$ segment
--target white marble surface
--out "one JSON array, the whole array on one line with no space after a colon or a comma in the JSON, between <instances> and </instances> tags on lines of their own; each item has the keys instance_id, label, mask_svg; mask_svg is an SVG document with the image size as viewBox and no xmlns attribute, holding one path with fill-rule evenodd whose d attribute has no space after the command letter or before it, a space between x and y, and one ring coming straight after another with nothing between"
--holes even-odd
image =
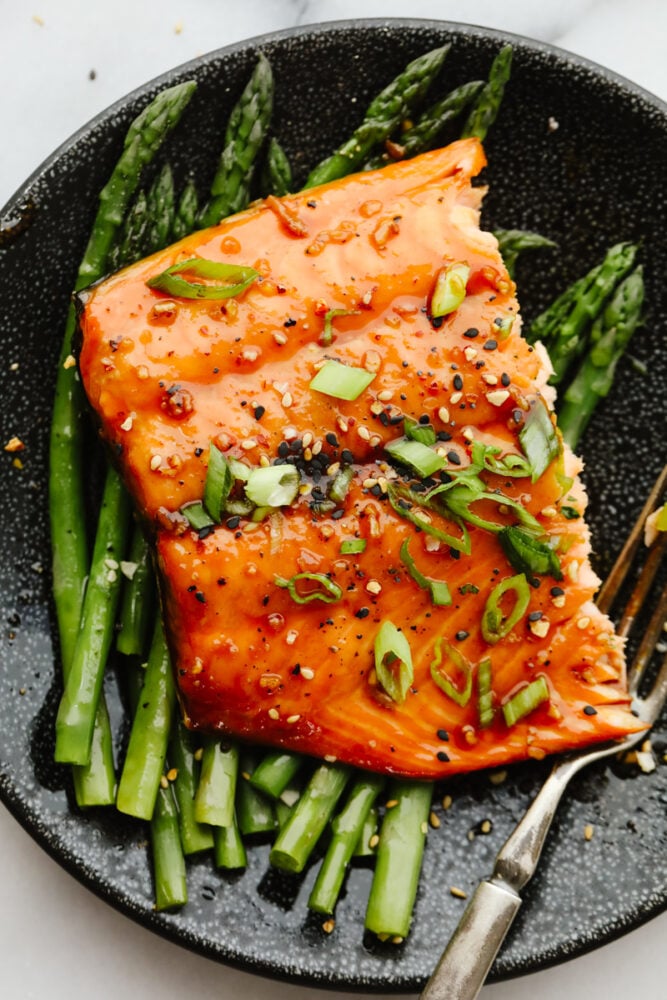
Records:
<instances>
[{"instance_id":1,"label":"white marble surface","mask_svg":"<svg viewBox=\"0 0 667 1000\"><path fill-rule=\"evenodd\" d=\"M667 62L663 54L667 32L667 2L661 0L468 0L465 4L451 0L244 0L241 4L217 0L113 0L36 0L28 5L12 0L0 0L0 206L48 153L97 112L145 80L200 53L261 32L294 25L355 16L419 16L462 21L515 31L568 48L609 66L667 99ZM188 996L204 1000L274 1000L347 996L277 984L216 965L153 936L94 897L50 860L0 805L0 992L2 1000L61 1000L135 998L154 1000ZM667 913L637 931L585 957L529 977L483 989L482 1000L596 1000L623 1000L635 994L659 1000L667 996Z\"/></svg>"}]
</instances>

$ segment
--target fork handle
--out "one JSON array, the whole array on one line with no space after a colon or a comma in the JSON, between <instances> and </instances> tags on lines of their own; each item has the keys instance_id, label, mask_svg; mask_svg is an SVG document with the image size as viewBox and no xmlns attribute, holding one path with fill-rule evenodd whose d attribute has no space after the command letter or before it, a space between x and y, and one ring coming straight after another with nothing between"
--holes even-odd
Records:
<instances>
[{"instance_id":1,"label":"fork handle","mask_svg":"<svg viewBox=\"0 0 667 1000\"><path fill-rule=\"evenodd\" d=\"M454 934L420 997L420 1000L476 1000L501 945L505 938L522 903L521 897L510 887L498 882L485 880L480 882L467 907Z\"/></svg>"}]
</instances>

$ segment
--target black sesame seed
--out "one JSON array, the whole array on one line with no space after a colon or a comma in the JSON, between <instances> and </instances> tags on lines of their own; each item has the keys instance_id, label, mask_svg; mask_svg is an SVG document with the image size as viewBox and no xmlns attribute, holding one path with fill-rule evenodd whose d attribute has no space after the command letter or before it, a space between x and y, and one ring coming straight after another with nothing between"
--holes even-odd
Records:
<instances>
[{"instance_id":1,"label":"black sesame seed","mask_svg":"<svg viewBox=\"0 0 667 1000\"><path fill-rule=\"evenodd\" d=\"M229 529L233 530L237 528L240 523L240 516L234 515L226 520L226 525Z\"/></svg>"},{"instance_id":2,"label":"black sesame seed","mask_svg":"<svg viewBox=\"0 0 667 1000\"><path fill-rule=\"evenodd\" d=\"M225 586L227 582L226 578L222 577L221 577L217 579L217 584L220 586Z\"/></svg>"},{"instance_id":3,"label":"black sesame seed","mask_svg":"<svg viewBox=\"0 0 667 1000\"><path fill-rule=\"evenodd\" d=\"M441 430L436 433L436 440L442 442L447 442L452 440L452 434L446 431Z\"/></svg>"},{"instance_id":4,"label":"black sesame seed","mask_svg":"<svg viewBox=\"0 0 667 1000\"><path fill-rule=\"evenodd\" d=\"M506 373L502 373L501 378L501 383L504 387L508 387L511 383L510 375Z\"/></svg>"},{"instance_id":5,"label":"black sesame seed","mask_svg":"<svg viewBox=\"0 0 667 1000\"><path fill-rule=\"evenodd\" d=\"M465 630L460 630L456 633L455 637L457 641L464 641L469 636L469 632Z\"/></svg>"},{"instance_id":6,"label":"black sesame seed","mask_svg":"<svg viewBox=\"0 0 667 1000\"><path fill-rule=\"evenodd\" d=\"M389 416L386 411L383 410L379 415L379 419L382 425L385 427L389 426L390 420Z\"/></svg>"},{"instance_id":7,"label":"black sesame seed","mask_svg":"<svg viewBox=\"0 0 667 1000\"><path fill-rule=\"evenodd\" d=\"M543 616L543 612L538 610L529 613L528 618L528 622L535 622L540 620Z\"/></svg>"},{"instance_id":8,"label":"black sesame seed","mask_svg":"<svg viewBox=\"0 0 667 1000\"><path fill-rule=\"evenodd\" d=\"M453 450L447 451L447 458L450 463L458 466L461 465L461 459L458 453Z\"/></svg>"},{"instance_id":9,"label":"black sesame seed","mask_svg":"<svg viewBox=\"0 0 667 1000\"><path fill-rule=\"evenodd\" d=\"M288 318L283 324L284 328L289 328L295 326L297 321L296 320L292 318Z\"/></svg>"},{"instance_id":10,"label":"black sesame seed","mask_svg":"<svg viewBox=\"0 0 667 1000\"><path fill-rule=\"evenodd\" d=\"M523 412L519 409L514 409L512 413L512 417L515 423L518 424L522 422L523 418Z\"/></svg>"},{"instance_id":11,"label":"black sesame seed","mask_svg":"<svg viewBox=\"0 0 667 1000\"><path fill-rule=\"evenodd\" d=\"M262 605L265 607L269 604L270 600L270 595L265 595L262 599Z\"/></svg>"},{"instance_id":12,"label":"black sesame seed","mask_svg":"<svg viewBox=\"0 0 667 1000\"><path fill-rule=\"evenodd\" d=\"M330 432L325 435L325 439L331 447L337 448L339 443L335 433Z\"/></svg>"},{"instance_id":13,"label":"black sesame seed","mask_svg":"<svg viewBox=\"0 0 667 1000\"><path fill-rule=\"evenodd\" d=\"M195 594L196 599L201 603L206 603L206 598L203 592L199 591L196 591Z\"/></svg>"},{"instance_id":14,"label":"black sesame seed","mask_svg":"<svg viewBox=\"0 0 667 1000\"><path fill-rule=\"evenodd\" d=\"M282 441L278 446L278 455L282 458L286 458L289 453L289 446L286 441Z\"/></svg>"},{"instance_id":15,"label":"black sesame seed","mask_svg":"<svg viewBox=\"0 0 667 1000\"><path fill-rule=\"evenodd\" d=\"M307 207L311 208L315 208L317 204L318 203L314 200L312 199L307 201Z\"/></svg>"},{"instance_id":16,"label":"black sesame seed","mask_svg":"<svg viewBox=\"0 0 667 1000\"><path fill-rule=\"evenodd\" d=\"M439 329L444 321L444 316L439 317L431 317L431 324L435 329Z\"/></svg>"},{"instance_id":17,"label":"black sesame seed","mask_svg":"<svg viewBox=\"0 0 667 1000\"><path fill-rule=\"evenodd\" d=\"M207 525L198 530L197 534L199 540L204 540L213 533L215 529L214 525Z\"/></svg>"},{"instance_id":18,"label":"black sesame seed","mask_svg":"<svg viewBox=\"0 0 667 1000\"><path fill-rule=\"evenodd\" d=\"M588 716L593 716L597 714L597 710L591 705L586 705L583 710L584 714Z\"/></svg>"},{"instance_id":19,"label":"black sesame seed","mask_svg":"<svg viewBox=\"0 0 667 1000\"><path fill-rule=\"evenodd\" d=\"M439 751L436 756L437 756L437 759L441 762L449 762L450 760L448 754L443 751Z\"/></svg>"},{"instance_id":20,"label":"black sesame seed","mask_svg":"<svg viewBox=\"0 0 667 1000\"><path fill-rule=\"evenodd\" d=\"M293 676L294 675L297 676L300 674L301 668L299 663L296 663L291 672Z\"/></svg>"},{"instance_id":21,"label":"black sesame seed","mask_svg":"<svg viewBox=\"0 0 667 1000\"><path fill-rule=\"evenodd\" d=\"M454 375L453 384L455 390L459 391L463 389L463 380L460 374Z\"/></svg>"},{"instance_id":22,"label":"black sesame seed","mask_svg":"<svg viewBox=\"0 0 667 1000\"><path fill-rule=\"evenodd\" d=\"M344 515L344 511L341 507L340 509L334 510L331 515L332 519L337 520L341 519Z\"/></svg>"},{"instance_id":23,"label":"black sesame seed","mask_svg":"<svg viewBox=\"0 0 667 1000\"><path fill-rule=\"evenodd\" d=\"M496 339L488 339L483 345L483 349L489 351L494 350L498 347Z\"/></svg>"},{"instance_id":24,"label":"black sesame seed","mask_svg":"<svg viewBox=\"0 0 667 1000\"><path fill-rule=\"evenodd\" d=\"M450 547L450 557L456 560L459 560L460 556L460 551L452 547Z\"/></svg>"},{"instance_id":25,"label":"black sesame seed","mask_svg":"<svg viewBox=\"0 0 667 1000\"><path fill-rule=\"evenodd\" d=\"M266 411L264 405L257 405L254 409L254 416L256 420L260 420Z\"/></svg>"},{"instance_id":26,"label":"black sesame seed","mask_svg":"<svg viewBox=\"0 0 667 1000\"><path fill-rule=\"evenodd\" d=\"M302 449L302 440L297 438L290 443L289 449L292 454L298 454Z\"/></svg>"},{"instance_id":27,"label":"black sesame seed","mask_svg":"<svg viewBox=\"0 0 667 1000\"><path fill-rule=\"evenodd\" d=\"M469 328L463 333L463 337L470 339L475 339L479 334L479 330L475 328Z\"/></svg>"},{"instance_id":28,"label":"black sesame seed","mask_svg":"<svg viewBox=\"0 0 667 1000\"><path fill-rule=\"evenodd\" d=\"M439 729L437 732L438 739L444 742L449 742L449 735L447 731L443 729Z\"/></svg>"},{"instance_id":29,"label":"black sesame seed","mask_svg":"<svg viewBox=\"0 0 667 1000\"><path fill-rule=\"evenodd\" d=\"M430 418L428 414L422 414L419 418L419 424L422 425L428 425L430 422Z\"/></svg>"},{"instance_id":30,"label":"black sesame seed","mask_svg":"<svg viewBox=\"0 0 667 1000\"><path fill-rule=\"evenodd\" d=\"M355 612L355 616L359 619L365 619L370 614L370 609L366 607L361 608Z\"/></svg>"},{"instance_id":31,"label":"black sesame seed","mask_svg":"<svg viewBox=\"0 0 667 1000\"><path fill-rule=\"evenodd\" d=\"M550 594L554 597L563 596L565 593L564 589L558 586L555 586L550 589Z\"/></svg>"},{"instance_id":32,"label":"black sesame seed","mask_svg":"<svg viewBox=\"0 0 667 1000\"><path fill-rule=\"evenodd\" d=\"M347 464L353 464L355 460L353 453L347 449L342 449L340 457L342 461Z\"/></svg>"},{"instance_id":33,"label":"black sesame seed","mask_svg":"<svg viewBox=\"0 0 667 1000\"><path fill-rule=\"evenodd\" d=\"M187 590L189 591L187 592L194 592L197 588L195 584L188 586Z\"/></svg>"},{"instance_id":34,"label":"black sesame seed","mask_svg":"<svg viewBox=\"0 0 667 1000\"><path fill-rule=\"evenodd\" d=\"M194 453L195 457L200 457L203 453L203 449L199 447L195 448Z\"/></svg>"},{"instance_id":35,"label":"black sesame seed","mask_svg":"<svg viewBox=\"0 0 667 1000\"><path fill-rule=\"evenodd\" d=\"M409 362L405 360L402 363L402 367L406 368L409 367Z\"/></svg>"}]
</instances>

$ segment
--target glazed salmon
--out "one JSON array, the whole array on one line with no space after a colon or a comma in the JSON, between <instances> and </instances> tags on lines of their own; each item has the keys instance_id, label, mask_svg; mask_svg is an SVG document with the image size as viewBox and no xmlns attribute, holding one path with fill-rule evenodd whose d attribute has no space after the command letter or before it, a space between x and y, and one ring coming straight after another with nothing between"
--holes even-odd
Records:
<instances>
[{"instance_id":1,"label":"glazed salmon","mask_svg":"<svg viewBox=\"0 0 667 1000\"><path fill-rule=\"evenodd\" d=\"M554 427L547 357L523 341L515 290L492 235L478 228L482 188L470 184L486 162L479 142L471 140L283 199L268 199L105 280L82 296L80 373L106 439L155 543L163 610L185 719L189 726L398 774L435 778L621 737L642 727L629 710L622 645L592 601L598 582L591 568L579 462L563 445ZM238 280L235 294L223 299L207 298L228 280ZM251 268L223 280L218 264ZM165 271L183 283L165 282Z\"/></svg>"}]
</instances>

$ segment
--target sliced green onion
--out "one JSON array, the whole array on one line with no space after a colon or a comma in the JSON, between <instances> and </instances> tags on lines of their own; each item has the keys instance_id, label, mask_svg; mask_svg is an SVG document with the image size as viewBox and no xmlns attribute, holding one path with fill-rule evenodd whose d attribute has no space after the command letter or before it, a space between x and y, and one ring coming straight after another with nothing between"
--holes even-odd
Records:
<instances>
[{"instance_id":1,"label":"sliced green onion","mask_svg":"<svg viewBox=\"0 0 667 1000\"><path fill-rule=\"evenodd\" d=\"M310 383L310 388L329 396L350 401L356 400L375 378L376 373L365 369L347 365L335 360L328 360L319 370Z\"/></svg>"},{"instance_id":2,"label":"sliced green onion","mask_svg":"<svg viewBox=\"0 0 667 1000\"><path fill-rule=\"evenodd\" d=\"M340 554L359 554L365 551L367 544L365 539L351 538L353 539L345 539L340 542Z\"/></svg>"},{"instance_id":3,"label":"sliced green onion","mask_svg":"<svg viewBox=\"0 0 667 1000\"><path fill-rule=\"evenodd\" d=\"M547 682L544 676L540 676L519 690L502 706L503 714L506 723L509 728L530 713L541 704L550 699L550 694Z\"/></svg>"},{"instance_id":4,"label":"sliced green onion","mask_svg":"<svg viewBox=\"0 0 667 1000\"><path fill-rule=\"evenodd\" d=\"M487 600L482 617L481 629L484 640L489 644L494 644L507 636L526 612L530 599L529 585L525 575L522 573L515 576L507 578L499 583L493 590ZM500 605L502 598L509 591L513 591L516 596L514 605L509 615L504 615Z\"/></svg>"},{"instance_id":5,"label":"sliced green onion","mask_svg":"<svg viewBox=\"0 0 667 1000\"><path fill-rule=\"evenodd\" d=\"M213 527L215 523L205 509L202 501L195 501L184 504L180 509L181 513L186 517L191 526L195 530L200 530L209 527Z\"/></svg>"},{"instance_id":6,"label":"sliced green onion","mask_svg":"<svg viewBox=\"0 0 667 1000\"><path fill-rule=\"evenodd\" d=\"M500 493L488 492L477 493L475 489L470 489L467 484L459 485L454 484L450 489L441 491L441 501L451 513L461 520L493 533L498 533L505 528L503 523L490 521L470 509L472 504L482 500L487 500L504 506L514 511L520 523L526 531L536 535L544 535L543 527L522 504ZM436 488L427 494L429 499L440 492L440 488Z\"/></svg>"},{"instance_id":7,"label":"sliced green onion","mask_svg":"<svg viewBox=\"0 0 667 1000\"><path fill-rule=\"evenodd\" d=\"M560 452L560 443L558 434L545 404L539 398L531 407L519 436L523 450L532 468L531 482L536 482Z\"/></svg>"},{"instance_id":8,"label":"sliced green onion","mask_svg":"<svg viewBox=\"0 0 667 1000\"><path fill-rule=\"evenodd\" d=\"M429 592L433 605L438 606L449 606L452 602L450 591L446 582L429 578L422 574L417 567L409 551L409 538L406 538L402 544L400 551L400 558L406 567L411 577L413 578L420 588Z\"/></svg>"},{"instance_id":9,"label":"sliced green onion","mask_svg":"<svg viewBox=\"0 0 667 1000\"><path fill-rule=\"evenodd\" d=\"M434 509L425 498L402 486L391 483L388 486L388 499L394 511L424 532L464 554L469 555L471 550L470 536L465 524L455 521L462 529L462 536L458 538L444 531L431 523L418 513L402 505L401 501L409 503L418 508Z\"/></svg>"},{"instance_id":10,"label":"sliced green onion","mask_svg":"<svg viewBox=\"0 0 667 1000\"><path fill-rule=\"evenodd\" d=\"M259 272L251 267L217 262L201 258L191 258L169 268L146 282L149 287L154 288L176 297L191 299L224 299L241 295L259 276ZM197 277L214 279L218 284L201 284L176 276L184 272Z\"/></svg>"},{"instance_id":11,"label":"sliced green onion","mask_svg":"<svg viewBox=\"0 0 667 1000\"><path fill-rule=\"evenodd\" d=\"M443 693L461 707L465 707L469 702L472 692L473 673L471 665L456 648L449 643L441 636L437 639L434 647L435 657L430 665L431 677ZM452 662L464 680L462 687L455 685L451 679L442 672L443 659L442 654L443 645L447 656Z\"/></svg>"},{"instance_id":12,"label":"sliced green onion","mask_svg":"<svg viewBox=\"0 0 667 1000\"><path fill-rule=\"evenodd\" d=\"M477 679L479 723L481 728L488 728L493 721L495 713L493 705L493 692L491 687L492 677L492 666L490 657L486 657L480 661L478 666Z\"/></svg>"},{"instance_id":13,"label":"sliced green onion","mask_svg":"<svg viewBox=\"0 0 667 1000\"><path fill-rule=\"evenodd\" d=\"M277 507L290 505L297 496L300 482L299 471L293 465L281 465L256 468L252 470L245 486L246 497L259 507Z\"/></svg>"},{"instance_id":14,"label":"sliced green onion","mask_svg":"<svg viewBox=\"0 0 667 1000\"><path fill-rule=\"evenodd\" d=\"M375 638L374 649L375 666L378 683L395 703L403 703L414 676L411 651L409 643L405 635L389 620L384 620Z\"/></svg>"},{"instance_id":15,"label":"sliced green onion","mask_svg":"<svg viewBox=\"0 0 667 1000\"><path fill-rule=\"evenodd\" d=\"M536 539L521 528L516 526L511 526L502 529L498 534L498 539L509 562L518 571L530 576L551 574L556 580L561 580L563 576L558 556L549 545Z\"/></svg>"},{"instance_id":16,"label":"sliced green onion","mask_svg":"<svg viewBox=\"0 0 667 1000\"><path fill-rule=\"evenodd\" d=\"M231 456L228 461L233 478L245 482L248 480L252 470L244 463L232 457Z\"/></svg>"},{"instance_id":17,"label":"sliced green onion","mask_svg":"<svg viewBox=\"0 0 667 1000\"><path fill-rule=\"evenodd\" d=\"M406 416L403 425L405 436L410 440L417 441L430 447L436 443L436 434L434 428L429 424L421 424L417 421Z\"/></svg>"},{"instance_id":18,"label":"sliced green onion","mask_svg":"<svg viewBox=\"0 0 667 1000\"><path fill-rule=\"evenodd\" d=\"M507 316L505 317L499 317L494 320L494 329L497 333L499 339L504 340L508 337L512 329L514 322L514 316Z\"/></svg>"},{"instance_id":19,"label":"sliced green onion","mask_svg":"<svg viewBox=\"0 0 667 1000\"><path fill-rule=\"evenodd\" d=\"M466 295L466 287L470 272L469 266L463 263L455 263L440 270L437 275L430 305L430 313L432 317L437 318L442 317L456 310L464 300Z\"/></svg>"},{"instance_id":20,"label":"sliced green onion","mask_svg":"<svg viewBox=\"0 0 667 1000\"><path fill-rule=\"evenodd\" d=\"M444 467L445 459L426 445L418 441L402 437L386 443L385 449L391 457L396 459L413 469L420 477L425 478Z\"/></svg>"},{"instance_id":21,"label":"sliced green onion","mask_svg":"<svg viewBox=\"0 0 667 1000\"><path fill-rule=\"evenodd\" d=\"M563 505L560 509L562 514L566 519L571 520L578 519L582 516L577 509L571 506Z\"/></svg>"},{"instance_id":22,"label":"sliced green onion","mask_svg":"<svg viewBox=\"0 0 667 1000\"><path fill-rule=\"evenodd\" d=\"M330 346L333 341L333 336L332 319L339 317L353 315L357 315L359 310L333 309L326 312L324 316L324 325L322 334L320 336L319 341L322 346Z\"/></svg>"},{"instance_id":23,"label":"sliced green onion","mask_svg":"<svg viewBox=\"0 0 667 1000\"><path fill-rule=\"evenodd\" d=\"M242 498L237 498L233 499L228 499L225 505L225 514L232 516L247 516L252 513L254 506L250 500Z\"/></svg>"},{"instance_id":24,"label":"sliced green onion","mask_svg":"<svg viewBox=\"0 0 667 1000\"><path fill-rule=\"evenodd\" d=\"M351 482L354 476L354 471L351 467L347 467L340 470L334 478L329 488L328 493L329 498L339 503L343 501L348 493Z\"/></svg>"},{"instance_id":25,"label":"sliced green onion","mask_svg":"<svg viewBox=\"0 0 667 1000\"><path fill-rule=\"evenodd\" d=\"M220 523L224 506L233 485L233 475L229 464L223 454L212 442L209 448L208 466L204 492L204 506L215 522Z\"/></svg>"},{"instance_id":26,"label":"sliced green onion","mask_svg":"<svg viewBox=\"0 0 667 1000\"><path fill-rule=\"evenodd\" d=\"M288 579L277 576L275 582L277 586L288 590L290 596L295 603L303 605L317 599L326 603L336 603L343 595L342 588L327 577L326 574L304 572L295 575ZM301 580L316 584L317 588L299 592L298 584Z\"/></svg>"},{"instance_id":27,"label":"sliced green onion","mask_svg":"<svg viewBox=\"0 0 667 1000\"><path fill-rule=\"evenodd\" d=\"M472 443L472 463L493 473L509 477L526 477L532 475L532 467L529 461L524 456L512 453L507 454L501 458L496 457L501 455L501 449L494 446L487 445L477 440Z\"/></svg>"}]
</instances>

